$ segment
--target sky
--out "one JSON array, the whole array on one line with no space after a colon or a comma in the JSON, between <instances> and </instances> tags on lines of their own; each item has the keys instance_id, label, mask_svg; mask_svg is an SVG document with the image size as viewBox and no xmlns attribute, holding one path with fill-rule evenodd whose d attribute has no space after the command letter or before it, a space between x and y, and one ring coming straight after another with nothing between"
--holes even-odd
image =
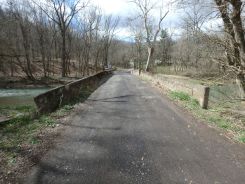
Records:
<instances>
[{"instance_id":1,"label":"sky","mask_svg":"<svg viewBox=\"0 0 245 184\"><path fill-rule=\"evenodd\" d=\"M131 15L132 9L127 1L128 0L92 0L91 2L92 4L100 7L104 13L108 15L119 16L120 18L120 25L119 25L117 30L116 31L116 35L118 38L126 40L130 38L131 36L131 34L126 25L125 22L125 21L130 13Z\"/></svg>"},{"instance_id":2,"label":"sky","mask_svg":"<svg viewBox=\"0 0 245 184\"><path fill-rule=\"evenodd\" d=\"M132 34L126 23L127 18L135 16L136 11L135 13L136 8L134 4L129 2L131 1L129 0L91 0L92 4L99 6L105 14L111 14L115 16L120 16L120 24L117 31L117 36L121 39L127 40L131 38ZM172 0L163 0L164 4L166 8L162 11L166 11L169 9L171 10L166 18L163 23L163 28L168 28L170 32L171 31L175 30L175 34L179 34L180 30L177 29L179 21L179 19L181 12L180 12L174 7L169 6L169 2ZM153 13L156 18L159 16L159 10L157 10L153 11Z\"/></svg>"},{"instance_id":3,"label":"sky","mask_svg":"<svg viewBox=\"0 0 245 184\"><path fill-rule=\"evenodd\" d=\"M106 14L123 15L127 15L127 13L129 13L131 9L127 0L92 0L91 3L95 4L93 5L98 5Z\"/></svg>"}]
</instances>

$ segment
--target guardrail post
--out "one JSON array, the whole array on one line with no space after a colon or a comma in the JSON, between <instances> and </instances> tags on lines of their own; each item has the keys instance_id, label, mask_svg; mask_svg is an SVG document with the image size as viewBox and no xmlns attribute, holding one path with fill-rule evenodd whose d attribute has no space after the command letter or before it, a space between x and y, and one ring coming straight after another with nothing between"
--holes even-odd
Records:
<instances>
[{"instance_id":1,"label":"guardrail post","mask_svg":"<svg viewBox=\"0 0 245 184\"><path fill-rule=\"evenodd\" d=\"M199 105L201 105L203 109L207 109L208 107L209 98L210 88L208 87L204 87L204 94L202 104Z\"/></svg>"}]
</instances>

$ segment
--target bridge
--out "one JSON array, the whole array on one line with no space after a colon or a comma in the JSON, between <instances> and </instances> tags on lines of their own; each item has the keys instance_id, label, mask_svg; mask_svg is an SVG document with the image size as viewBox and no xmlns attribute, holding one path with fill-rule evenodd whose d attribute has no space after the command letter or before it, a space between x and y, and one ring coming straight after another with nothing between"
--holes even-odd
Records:
<instances>
[{"instance_id":1,"label":"bridge","mask_svg":"<svg viewBox=\"0 0 245 184\"><path fill-rule=\"evenodd\" d=\"M70 122L66 124L65 130L57 141L55 147L48 152L42 159L40 163L31 170L24 183L49 183L56 184L70 183L99 184L155 184L198 183L209 184L214 183L243 184L245 180L245 174L244 149L241 145L235 144L223 137L219 135L219 132L196 120L150 86L145 82L126 72L115 72L113 76L93 93L85 103L78 105L76 113L70 118Z\"/></svg>"}]
</instances>

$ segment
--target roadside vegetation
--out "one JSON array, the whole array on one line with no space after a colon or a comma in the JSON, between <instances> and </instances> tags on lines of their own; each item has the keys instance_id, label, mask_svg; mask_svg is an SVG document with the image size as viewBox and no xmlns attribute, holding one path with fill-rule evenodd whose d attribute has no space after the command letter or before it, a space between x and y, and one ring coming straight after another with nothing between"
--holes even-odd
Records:
<instances>
[{"instance_id":1,"label":"roadside vegetation","mask_svg":"<svg viewBox=\"0 0 245 184\"><path fill-rule=\"evenodd\" d=\"M198 101L189 95L183 92L177 91L173 91L168 93L168 95L172 100L176 101L183 107L189 110L194 116L207 122L212 126L215 127L225 130L225 135L226 133L227 137L232 138L240 142L245 143L245 116L232 116L227 109L231 108L230 105L235 105L231 103L230 104L222 105L211 106L208 110L202 109L199 104Z\"/></svg>"},{"instance_id":2,"label":"roadside vegetation","mask_svg":"<svg viewBox=\"0 0 245 184\"><path fill-rule=\"evenodd\" d=\"M66 115L73 107L71 106L64 106L64 107L56 112L49 115L43 115L37 118L32 117L34 112L35 114L35 111L30 112L20 115L14 118L5 124L1 126L0 134L1 136L0 143L1 151L3 151L12 157L13 155L11 154L16 154L20 149L21 145L25 143L30 144L37 144L39 141L36 134L38 132L42 129L46 127L53 127L57 125L57 119L58 119ZM20 107L16 108L19 109Z\"/></svg>"},{"instance_id":3,"label":"roadside vegetation","mask_svg":"<svg viewBox=\"0 0 245 184\"><path fill-rule=\"evenodd\" d=\"M141 79L150 83L154 85L158 89L165 95L167 95L170 99L174 101L179 105L189 111L194 117L207 123L212 127L217 128L223 132L221 133L228 138L245 144L245 114L243 114L244 104L241 100L237 99L236 93L231 93L230 91L234 91L234 86L225 87L217 85L210 87L210 91L209 104L208 109L202 109L197 99L182 91L170 90L159 84L154 75L150 75L146 73L140 76ZM196 79L189 79L185 78L185 81L192 83L203 83L203 81L199 81ZM229 98L226 96L230 94Z\"/></svg>"},{"instance_id":4,"label":"roadside vegetation","mask_svg":"<svg viewBox=\"0 0 245 184\"><path fill-rule=\"evenodd\" d=\"M23 167L25 168L32 161L28 160L44 151L48 148L52 141L48 139L46 141L44 137L54 136L57 132L56 128L58 127L61 119L69 114L73 108L73 105L68 105L51 114L47 115L36 116L36 109L32 107L22 106L15 107L9 108L0 108L9 110L6 112L14 112L17 116L5 123L0 125L0 157L1 155L0 163L1 177L7 177L5 178L0 178L0 181L6 179L12 175L16 175ZM42 150L38 150L39 147L43 147Z\"/></svg>"},{"instance_id":5,"label":"roadside vegetation","mask_svg":"<svg viewBox=\"0 0 245 184\"><path fill-rule=\"evenodd\" d=\"M12 118L8 121L0 124L0 181L10 181L13 179L17 179L17 175L24 171L23 168L29 169L30 164L35 164L39 160L32 160L33 158L38 157L51 147L54 141L53 138L57 136L62 130L62 126L65 118L73 112L74 106L78 103L85 101L96 88L96 86L92 87L88 86L82 89L80 95L69 104L62 107L56 111L50 114L46 114L42 115L38 114L36 107L34 105L0 106L0 114Z\"/></svg>"},{"instance_id":6,"label":"roadside vegetation","mask_svg":"<svg viewBox=\"0 0 245 184\"><path fill-rule=\"evenodd\" d=\"M6 116L4 117L14 118L20 116L26 115L29 116L29 114L33 114L35 111L36 110L34 105L13 105L15 106L11 105L11 106L0 105L0 116Z\"/></svg>"}]
</instances>

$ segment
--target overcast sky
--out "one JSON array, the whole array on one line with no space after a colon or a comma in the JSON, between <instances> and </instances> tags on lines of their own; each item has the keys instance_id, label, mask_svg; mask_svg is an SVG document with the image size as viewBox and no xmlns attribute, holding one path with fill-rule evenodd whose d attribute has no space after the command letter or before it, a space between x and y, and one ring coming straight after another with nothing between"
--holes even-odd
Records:
<instances>
[{"instance_id":1,"label":"overcast sky","mask_svg":"<svg viewBox=\"0 0 245 184\"><path fill-rule=\"evenodd\" d=\"M127 39L131 37L132 35L126 25L125 20L129 17L135 16L136 12L136 8L134 4L129 2L131 1L129 0L92 0L93 5L98 5L104 12L106 14L111 14L115 16L120 16L121 21L116 35L122 39ZM177 34L181 31L176 29L179 25L180 23L181 11L177 10L174 6L170 6L169 3L172 0L163 0L164 9L163 12L169 10L170 8L170 11L163 23L163 27L168 29L172 31L175 30L176 34ZM159 10L156 10L152 13L156 16L154 17L159 17ZM162 1L158 0L158 3Z\"/></svg>"}]
</instances>

